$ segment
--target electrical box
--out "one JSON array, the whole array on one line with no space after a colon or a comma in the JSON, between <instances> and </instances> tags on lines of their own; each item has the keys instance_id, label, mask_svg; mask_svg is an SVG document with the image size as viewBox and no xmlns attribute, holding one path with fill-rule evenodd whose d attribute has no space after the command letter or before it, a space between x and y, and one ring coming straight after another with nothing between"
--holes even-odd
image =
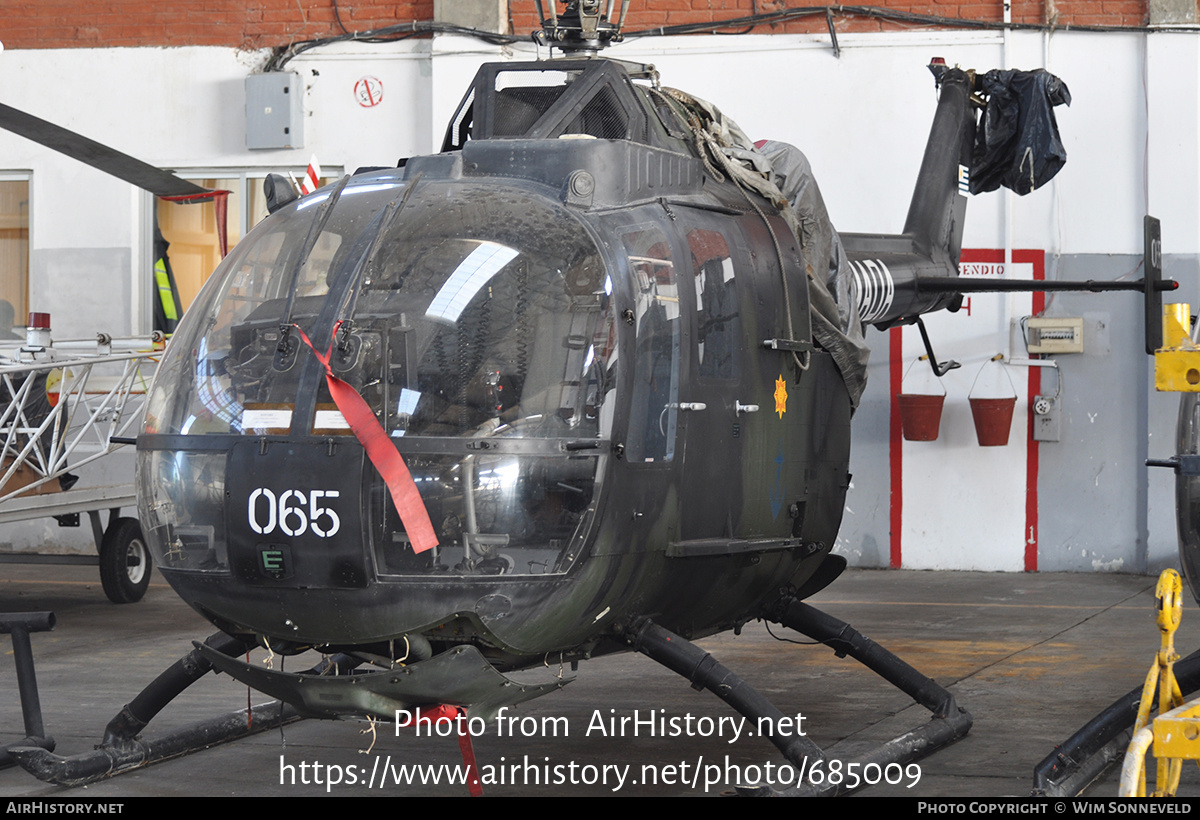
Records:
<instances>
[{"instance_id":1,"label":"electrical box","mask_svg":"<svg viewBox=\"0 0 1200 820\"><path fill-rule=\"evenodd\" d=\"M1083 319L1079 317L1045 317L1041 318L1030 318L1026 324L1028 335L1028 352L1032 354L1047 354L1080 353L1084 352L1083 337Z\"/></svg>"},{"instance_id":2,"label":"electrical box","mask_svg":"<svg viewBox=\"0 0 1200 820\"><path fill-rule=\"evenodd\" d=\"M436 22L473 28L488 32L504 34L509 33L509 19L508 4L502 0L434 0L434 18Z\"/></svg>"},{"instance_id":3,"label":"electrical box","mask_svg":"<svg viewBox=\"0 0 1200 820\"><path fill-rule=\"evenodd\" d=\"M246 103L246 144L248 149L282 149L303 147L303 87L299 74L288 72L270 72L247 76L245 81Z\"/></svg>"}]
</instances>

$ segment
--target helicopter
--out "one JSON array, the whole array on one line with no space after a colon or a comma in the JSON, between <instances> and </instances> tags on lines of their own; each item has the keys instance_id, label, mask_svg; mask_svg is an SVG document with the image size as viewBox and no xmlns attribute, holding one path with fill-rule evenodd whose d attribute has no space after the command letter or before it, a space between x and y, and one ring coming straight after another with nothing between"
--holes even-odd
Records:
<instances>
[{"instance_id":1,"label":"helicopter","mask_svg":"<svg viewBox=\"0 0 1200 820\"><path fill-rule=\"evenodd\" d=\"M850 480L851 417L865 383L865 325L886 328L960 305L964 294L1004 287L956 277L967 195L981 175L972 168L978 114L989 96L979 74L932 62L939 101L903 232L895 236L835 232L803 154L783 143L754 144L711 103L660 84L654 67L599 56L621 33L594 1L574 0L560 16L552 2L540 36L566 55L552 60L484 64L454 112L439 153L355 173L302 198L280 176L267 177L269 216L224 259L175 332L147 397L144 431L136 438L140 519L156 565L178 594L220 631L152 684L109 724L102 747L75 760L28 748L12 755L41 778L72 785L145 764L157 754L137 737L156 712L206 671L217 669L313 717L380 716L447 705L485 718L569 683L519 684L509 675L547 661L572 664L613 652L640 651L717 695L745 716L784 726L779 709L691 641L763 619L794 628L864 663L932 711L933 720L882 748L878 761L909 761L966 734L972 721L950 693L846 624L803 602L838 578L847 561L832 553ZM254 645L285 656L317 649L330 660L302 674L265 669L236 658ZM1173 282L1010 283L1013 289L1138 289L1152 300ZM791 763L824 757L802 733L774 732L770 739ZM182 734L161 747L211 744L208 730ZM1061 160L1037 169L1040 184L1056 172Z\"/></svg>"}]
</instances>

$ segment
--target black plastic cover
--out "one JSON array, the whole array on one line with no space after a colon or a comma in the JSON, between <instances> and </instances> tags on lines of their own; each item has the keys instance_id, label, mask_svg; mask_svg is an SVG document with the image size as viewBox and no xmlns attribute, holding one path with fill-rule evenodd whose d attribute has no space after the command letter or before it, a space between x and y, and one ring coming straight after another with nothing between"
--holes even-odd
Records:
<instances>
[{"instance_id":1,"label":"black plastic cover","mask_svg":"<svg viewBox=\"0 0 1200 820\"><path fill-rule=\"evenodd\" d=\"M1022 195L1036 189L1054 177L1066 161L1066 151L1060 138L1053 108L1059 104L1072 102L1069 91L1062 79L1039 68L1033 71L993 70L986 73L976 83L987 98L986 110L978 125L970 175L970 192L974 194L996 190L1002 185Z\"/></svg>"},{"instance_id":2,"label":"black plastic cover","mask_svg":"<svg viewBox=\"0 0 1200 820\"><path fill-rule=\"evenodd\" d=\"M1194 598L1200 603L1200 476L1192 474L1192 470L1184 468L1186 457L1200 455L1200 406L1198 393L1183 393L1181 397L1177 426L1177 452L1180 458L1180 467L1176 472L1176 509L1180 564Z\"/></svg>"}]
</instances>

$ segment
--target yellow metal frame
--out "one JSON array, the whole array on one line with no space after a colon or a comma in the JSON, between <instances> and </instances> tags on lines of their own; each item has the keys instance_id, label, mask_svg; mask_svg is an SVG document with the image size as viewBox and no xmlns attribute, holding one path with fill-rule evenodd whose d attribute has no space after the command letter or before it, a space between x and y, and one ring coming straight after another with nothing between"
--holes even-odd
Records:
<instances>
[{"instance_id":1,"label":"yellow metal frame","mask_svg":"<svg viewBox=\"0 0 1200 820\"><path fill-rule=\"evenodd\" d=\"M1163 347L1155 351L1155 388L1161 392L1200 392L1200 346L1191 341L1190 305L1184 303L1164 305L1163 328Z\"/></svg>"},{"instance_id":2,"label":"yellow metal frame","mask_svg":"<svg viewBox=\"0 0 1200 820\"><path fill-rule=\"evenodd\" d=\"M1161 646L1147 675L1134 728L1134 735L1126 753L1120 780L1120 797L1173 797L1178 789L1183 760L1200 760L1200 701L1185 703L1174 674L1173 665L1180 658L1174 647L1174 635L1180 624L1182 611L1182 584L1178 572L1169 568L1161 573L1156 589L1157 621L1161 636ZM1152 795L1146 794L1145 762L1147 751L1152 748L1157 762L1156 775L1156 788ZM1150 715L1156 689L1158 693L1158 715L1150 724Z\"/></svg>"}]
</instances>

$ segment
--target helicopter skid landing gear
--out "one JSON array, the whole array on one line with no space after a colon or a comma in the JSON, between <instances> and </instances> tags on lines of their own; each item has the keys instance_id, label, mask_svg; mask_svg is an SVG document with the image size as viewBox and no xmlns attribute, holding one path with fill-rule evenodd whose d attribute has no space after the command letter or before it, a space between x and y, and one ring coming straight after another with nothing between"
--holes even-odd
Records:
<instances>
[{"instance_id":1,"label":"helicopter skid landing gear","mask_svg":"<svg viewBox=\"0 0 1200 820\"><path fill-rule=\"evenodd\" d=\"M850 655L913 698L934 714L928 724L888 741L855 761L859 770L872 763L882 767L892 763L902 764L917 760L966 735L973 724L969 713L958 707L952 694L882 647L854 630L850 625L794 599L788 599L771 619L828 645L840 655ZM630 641L634 648L690 680L696 689L708 689L758 726L760 717L770 719L765 725L781 727L782 712L767 699L694 644L647 620ZM794 766L802 771L826 759L822 750L803 736L770 735L770 740ZM740 788L741 793L750 796L834 796L851 791L843 785L803 783L782 792L768 787Z\"/></svg>"},{"instance_id":2,"label":"helicopter skid landing gear","mask_svg":"<svg viewBox=\"0 0 1200 820\"><path fill-rule=\"evenodd\" d=\"M160 738L145 741L137 735L158 712L189 686L214 668L194 649L166 670L109 722L102 743L92 751L66 757L56 755L45 749L30 746L10 749L10 754L21 766L40 780L66 786L82 785L169 758L179 756L270 729L297 718L297 711L276 701L197 723ZM224 655L240 655L250 647L245 642L218 632L205 643Z\"/></svg>"},{"instance_id":3,"label":"helicopter skid landing gear","mask_svg":"<svg viewBox=\"0 0 1200 820\"><path fill-rule=\"evenodd\" d=\"M951 693L892 653L860 633L847 623L793 598L784 602L775 620L829 646L840 656L849 655L902 691L932 713L933 717L927 724L890 740L858 760L864 767L871 763L882 765L915 761L965 736L973 725L973 719L967 711L959 707ZM809 787L792 790L787 794L838 794L846 790L822 789Z\"/></svg>"}]
</instances>

